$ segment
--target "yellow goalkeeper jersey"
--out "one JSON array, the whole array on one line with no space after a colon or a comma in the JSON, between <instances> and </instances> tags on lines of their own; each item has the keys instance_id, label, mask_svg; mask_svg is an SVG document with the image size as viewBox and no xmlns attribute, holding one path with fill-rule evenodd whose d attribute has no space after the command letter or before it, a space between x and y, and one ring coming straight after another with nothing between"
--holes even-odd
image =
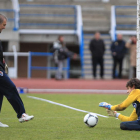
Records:
<instances>
[{"instance_id":1,"label":"yellow goalkeeper jersey","mask_svg":"<svg viewBox=\"0 0 140 140\"><path fill-rule=\"evenodd\" d=\"M130 116L128 117L121 114L117 117L122 121L133 121L138 119L139 117L140 119L140 91L139 89L135 89L133 90L132 90L130 94L128 96L121 104L115 105L111 107L111 110L117 111L121 111L124 110L131 104L133 105L134 109Z\"/></svg>"}]
</instances>

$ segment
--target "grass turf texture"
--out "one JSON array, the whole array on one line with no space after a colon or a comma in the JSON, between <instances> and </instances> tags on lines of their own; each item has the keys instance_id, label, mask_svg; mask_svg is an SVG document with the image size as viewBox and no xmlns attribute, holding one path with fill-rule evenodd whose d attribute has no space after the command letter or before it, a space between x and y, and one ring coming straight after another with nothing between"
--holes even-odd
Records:
<instances>
[{"instance_id":1,"label":"grass turf texture","mask_svg":"<svg viewBox=\"0 0 140 140\"><path fill-rule=\"evenodd\" d=\"M124 139L130 140L134 140L139 139L139 131L124 131L119 129L120 120L113 118L106 118L98 117L99 121L96 127L92 128L87 127L83 122L83 119L86 113L76 111L66 108L41 101L27 98L27 94L25 95L20 95L25 105L26 110L31 116L32 114L36 117L32 121L23 123L19 123L17 119L16 120L16 115L14 111L11 106L5 98L4 100L2 110L0 117L0 121L4 123L9 125L9 128L0 128L0 139L3 140L61 140L126 140ZM104 115L107 115L105 109L98 107L99 102L105 101L113 104L111 105L121 103L128 95L113 95L91 94L86 94L88 95L82 94L30 94L30 96L34 96L42 98L74 107L80 109L97 113ZM121 113L128 116L132 112L133 108L131 105L130 107Z\"/></svg>"}]
</instances>

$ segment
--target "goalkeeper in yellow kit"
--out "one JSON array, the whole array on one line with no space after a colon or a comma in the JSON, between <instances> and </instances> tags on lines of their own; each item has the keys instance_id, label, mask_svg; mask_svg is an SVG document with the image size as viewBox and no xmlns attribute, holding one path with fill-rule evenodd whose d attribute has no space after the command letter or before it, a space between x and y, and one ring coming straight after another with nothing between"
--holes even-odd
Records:
<instances>
[{"instance_id":1,"label":"goalkeeper in yellow kit","mask_svg":"<svg viewBox=\"0 0 140 140\"><path fill-rule=\"evenodd\" d=\"M103 102L99 103L99 107L103 107L107 109L107 112L109 116L113 116L116 117L122 121L124 121L120 124L120 128L123 130L140 130L140 80L139 80L135 78L131 79L131 80L127 82L126 86L128 90L127 89L127 93L129 93L128 97L124 100L121 104L115 105L114 106L105 102ZM129 117L128 117L116 112L117 111L122 111L126 109L129 105L133 104L131 105L133 105L134 109Z\"/></svg>"}]
</instances>

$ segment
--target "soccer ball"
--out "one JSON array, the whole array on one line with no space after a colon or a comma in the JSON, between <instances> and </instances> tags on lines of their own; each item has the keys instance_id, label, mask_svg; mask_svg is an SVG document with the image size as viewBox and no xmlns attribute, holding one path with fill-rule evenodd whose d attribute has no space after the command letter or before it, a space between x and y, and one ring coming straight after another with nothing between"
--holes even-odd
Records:
<instances>
[{"instance_id":1,"label":"soccer ball","mask_svg":"<svg viewBox=\"0 0 140 140\"><path fill-rule=\"evenodd\" d=\"M89 114L86 114L84 118L84 122L87 126L91 127L95 127L96 126L98 122L98 118L96 114L92 113L87 113Z\"/></svg>"}]
</instances>

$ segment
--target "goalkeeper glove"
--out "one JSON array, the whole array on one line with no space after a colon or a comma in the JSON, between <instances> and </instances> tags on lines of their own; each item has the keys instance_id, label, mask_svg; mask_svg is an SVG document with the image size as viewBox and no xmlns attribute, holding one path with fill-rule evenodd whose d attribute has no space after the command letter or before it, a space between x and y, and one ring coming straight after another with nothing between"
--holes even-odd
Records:
<instances>
[{"instance_id":1,"label":"goalkeeper glove","mask_svg":"<svg viewBox=\"0 0 140 140\"><path fill-rule=\"evenodd\" d=\"M100 104L99 102L99 107L102 107L110 110L112 106L112 105L105 102L101 102Z\"/></svg>"},{"instance_id":2,"label":"goalkeeper glove","mask_svg":"<svg viewBox=\"0 0 140 140\"><path fill-rule=\"evenodd\" d=\"M116 112L117 111L109 110L107 109L108 116L114 117L119 118L117 117L121 114Z\"/></svg>"}]
</instances>

